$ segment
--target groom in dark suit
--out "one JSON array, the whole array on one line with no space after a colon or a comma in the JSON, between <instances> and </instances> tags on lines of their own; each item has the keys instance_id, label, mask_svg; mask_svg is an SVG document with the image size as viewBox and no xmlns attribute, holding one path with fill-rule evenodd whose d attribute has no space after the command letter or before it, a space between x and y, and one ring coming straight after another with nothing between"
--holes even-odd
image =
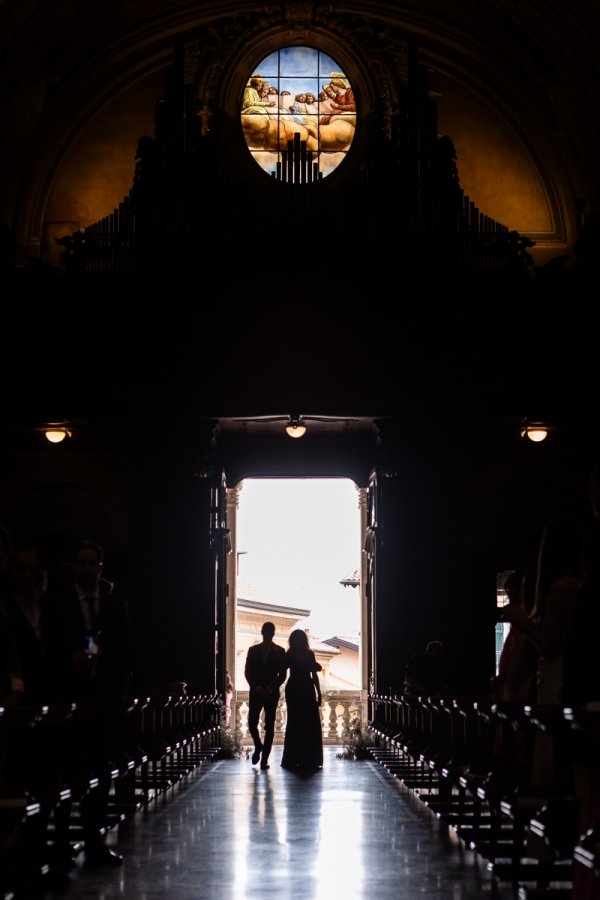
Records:
<instances>
[{"instance_id":1,"label":"groom in dark suit","mask_svg":"<svg viewBox=\"0 0 600 900\"><path fill-rule=\"evenodd\" d=\"M273 642L275 626L272 622L264 622L261 631L263 641L248 649L244 673L250 687L248 725L254 744L254 751L251 758L253 766L260 762L261 769L269 769L268 760L274 738L275 720L281 684L285 681L286 673L285 649ZM258 727L260 713L264 708L264 742L261 742Z\"/></svg>"}]
</instances>

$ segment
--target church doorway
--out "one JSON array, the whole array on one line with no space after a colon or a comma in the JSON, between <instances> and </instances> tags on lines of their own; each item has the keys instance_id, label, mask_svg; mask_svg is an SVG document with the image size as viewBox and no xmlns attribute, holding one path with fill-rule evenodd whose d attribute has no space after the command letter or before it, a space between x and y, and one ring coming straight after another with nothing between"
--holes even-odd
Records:
<instances>
[{"instance_id":1,"label":"church doorway","mask_svg":"<svg viewBox=\"0 0 600 900\"><path fill-rule=\"evenodd\" d=\"M246 478L228 492L227 523L232 542L227 565L227 671L234 686L231 716L238 732L244 734L248 689L243 670L248 647L260 641L261 623L272 620L276 627L275 641L286 647L290 631L301 627L305 632L321 666L324 701L324 737L337 744L349 719L362 712L367 699L368 679L364 637L368 633L365 583L366 565L364 552L366 521L366 491L348 478ZM279 727L285 728L285 703L281 704Z\"/></svg>"}]
</instances>

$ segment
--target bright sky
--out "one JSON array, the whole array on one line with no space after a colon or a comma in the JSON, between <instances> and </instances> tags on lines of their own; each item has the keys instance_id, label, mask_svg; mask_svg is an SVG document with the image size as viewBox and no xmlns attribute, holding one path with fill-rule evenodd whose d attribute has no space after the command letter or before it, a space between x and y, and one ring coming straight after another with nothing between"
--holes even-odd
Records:
<instances>
[{"instance_id":1,"label":"bright sky","mask_svg":"<svg viewBox=\"0 0 600 900\"><path fill-rule=\"evenodd\" d=\"M357 488L348 479L249 479L244 481L239 497L237 524L238 551L247 551L239 559L239 580L275 596L266 598L287 605L311 610L310 620L304 623L315 638L324 639L337 635L358 635L360 628L360 602L358 588L343 587L339 582L360 568L361 552L360 519Z\"/></svg>"}]
</instances>

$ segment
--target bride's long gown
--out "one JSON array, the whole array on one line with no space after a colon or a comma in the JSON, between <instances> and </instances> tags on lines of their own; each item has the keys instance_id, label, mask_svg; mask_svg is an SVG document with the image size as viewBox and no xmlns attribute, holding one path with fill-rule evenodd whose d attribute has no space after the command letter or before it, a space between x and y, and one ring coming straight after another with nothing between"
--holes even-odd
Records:
<instances>
[{"instance_id":1,"label":"bride's long gown","mask_svg":"<svg viewBox=\"0 0 600 900\"><path fill-rule=\"evenodd\" d=\"M317 701L316 689L310 672L317 672L322 668L316 661L313 651L309 651L308 655L301 660L287 653L286 660L290 672L285 689L287 716L283 753L281 766L290 769L315 769L323 766L321 711Z\"/></svg>"}]
</instances>

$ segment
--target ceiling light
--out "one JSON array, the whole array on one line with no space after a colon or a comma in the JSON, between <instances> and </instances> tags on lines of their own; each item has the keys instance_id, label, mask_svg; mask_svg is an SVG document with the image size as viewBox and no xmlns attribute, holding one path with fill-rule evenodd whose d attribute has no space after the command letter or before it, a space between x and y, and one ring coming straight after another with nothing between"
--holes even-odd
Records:
<instances>
[{"instance_id":1,"label":"ceiling light","mask_svg":"<svg viewBox=\"0 0 600 900\"><path fill-rule=\"evenodd\" d=\"M286 426L286 433L292 438L301 438L305 434L307 429L302 420L299 416L290 416L289 422Z\"/></svg>"},{"instance_id":2,"label":"ceiling light","mask_svg":"<svg viewBox=\"0 0 600 900\"><path fill-rule=\"evenodd\" d=\"M542 424L531 424L524 425L521 431L521 436L526 437L530 440L537 443L545 440L548 434L548 428Z\"/></svg>"},{"instance_id":3,"label":"ceiling light","mask_svg":"<svg viewBox=\"0 0 600 900\"><path fill-rule=\"evenodd\" d=\"M71 437L72 433L66 426L51 424L46 427L44 434L47 440L52 443L60 443L65 440L66 437Z\"/></svg>"}]
</instances>

